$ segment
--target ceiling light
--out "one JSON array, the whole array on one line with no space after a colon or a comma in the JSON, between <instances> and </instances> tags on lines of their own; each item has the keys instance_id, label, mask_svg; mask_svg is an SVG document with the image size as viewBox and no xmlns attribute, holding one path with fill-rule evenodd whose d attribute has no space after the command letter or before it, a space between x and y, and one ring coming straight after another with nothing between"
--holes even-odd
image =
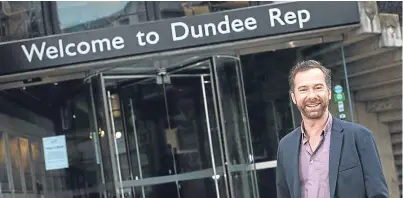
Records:
<instances>
[{"instance_id":1,"label":"ceiling light","mask_svg":"<svg viewBox=\"0 0 403 198\"><path fill-rule=\"evenodd\" d=\"M122 134L122 133L118 131L118 133L117 131L115 135L116 139L117 139L121 138Z\"/></svg>"}]
</instances>

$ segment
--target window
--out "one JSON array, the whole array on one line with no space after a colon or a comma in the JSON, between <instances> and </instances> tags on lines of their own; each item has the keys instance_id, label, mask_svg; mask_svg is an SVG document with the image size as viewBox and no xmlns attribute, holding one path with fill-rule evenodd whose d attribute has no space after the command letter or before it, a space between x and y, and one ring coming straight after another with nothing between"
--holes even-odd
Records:
<instances>
[{"instance_id":1,"label":"window","mask_svg":"<svg viewBox=\"0 0 403 198\"><path fill-rule=\"evenodd\" d=\"M59 27L62 33L82 31L93 29L112 27L124 25L134 24L147 21L145 5L145 2L137 1L131 1L91 2L77 1L79 2L67 1L56 2L56 10L59 21Z\"/></svg>"},{"instance_id":2,"label":"window","mask_svg":"<svg viewBox=\"0 0 403 198\"><path fill-rule=\"evenodd\" d=\"M155 2L159 10L159 18L162 19L174 18L186 16L191 16L209 13L222 11L234 9L247 7L253 5L248 1L163 1L159 2Z\"/></svg>"},{"instance_id":3,"label":"window","mask_svg":"<svg viewBox=\"0 0 403 198\"><path fill-rule=\"evenodd\" d=\"M29 38L41 36L45 35L45 29L42 14L42 10L41 6L42 2L18 1L2 1L0 5L1 8L0 13L0 42Z\"/></svg>"},{"instance_id":4,"label":"window","mask_svg":"<svg viewBox=\"0 0 403 198\"><path fill-rule=\"evenodd\" d=\"M5 137L1 131L0 133L0 174L1 190L2 192L11 190L10 189L7 173L7 158L5 144Z\"/></svg>"}]
</instances>

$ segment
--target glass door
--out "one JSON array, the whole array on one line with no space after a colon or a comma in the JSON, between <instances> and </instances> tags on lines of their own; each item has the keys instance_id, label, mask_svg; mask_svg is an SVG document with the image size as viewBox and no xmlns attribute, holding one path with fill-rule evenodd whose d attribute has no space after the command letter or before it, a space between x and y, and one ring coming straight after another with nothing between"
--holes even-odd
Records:
<instances>
[{"instance_id":1,"label":"glass door","mask_svg":"<svg viewBox=\"0 0 403 198\"><path fill-rule=\"evenodd\" d=\"M212 57L214 82L216 91L219 116L223 144L225 152L223 156L228 173L228 178L231 197L259 197L258 193L254 159L247 112L240 60L237 56L220 55Z\"/></svg>"},{"instance_id":2,"label":"glass door","mask_svg":"<svg viewBox=\"0 0 403 198\"><path fill-rule=\"evenodd\" d=\"M109 154L104 166L106 182L114 186L115 197L136 197L149 198L166 197L170 198L205 197L257 197L256 181L253 163L253 154L251 149L248 123L244 101L244 96L239 63L238 59L233 57L208 57L191 63L181 65L177 64L165 65L146 72L133 72L133 67L127 70L121 69L112 75L105 73L100 76L101 94L105 100L103 107L105 116L101 122L106 126L110 148L103 156Z\"/></svg>"}]
</instances>

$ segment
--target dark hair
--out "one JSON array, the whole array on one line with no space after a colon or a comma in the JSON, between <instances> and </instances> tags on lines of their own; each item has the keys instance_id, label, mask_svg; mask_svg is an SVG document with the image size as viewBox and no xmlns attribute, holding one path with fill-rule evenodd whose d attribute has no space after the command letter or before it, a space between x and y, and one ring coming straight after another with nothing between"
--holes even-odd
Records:
<instances>
[{"instance_id":1,"label":"dark hair","mask_svg":"<svg viewBox=\"0 0 403 198\"><path fill-rule=\"evenodd\" d=\"M295 87L294 83L296 74L299 72L306 71L312 69L318 68L319 69L324 73L325 77L326 87L327 85L328 89L331 89L331 70L324 67L320 62L313 60L306 60L308 61L303 61L299 62L295 65L292 68L289 75L289 83L290 91L293 92Z\"/></svg>"}]
</instances>

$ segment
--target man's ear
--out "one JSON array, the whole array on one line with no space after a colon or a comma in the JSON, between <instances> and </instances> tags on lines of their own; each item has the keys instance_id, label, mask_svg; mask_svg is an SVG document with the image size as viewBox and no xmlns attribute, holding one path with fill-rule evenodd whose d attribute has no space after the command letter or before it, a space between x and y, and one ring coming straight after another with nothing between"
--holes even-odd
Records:
<instances>
[{"instance_id":1,"label":"man's ear","mask_svg":"<svg viewBox=\"0 0 403 198\"><path fill-rule=\"evenodd\" d=\"M295 105L298 103L296 103L295 94L291 91L290 91L290 95L292 100Z\"/></svg>"}]
</instances>

